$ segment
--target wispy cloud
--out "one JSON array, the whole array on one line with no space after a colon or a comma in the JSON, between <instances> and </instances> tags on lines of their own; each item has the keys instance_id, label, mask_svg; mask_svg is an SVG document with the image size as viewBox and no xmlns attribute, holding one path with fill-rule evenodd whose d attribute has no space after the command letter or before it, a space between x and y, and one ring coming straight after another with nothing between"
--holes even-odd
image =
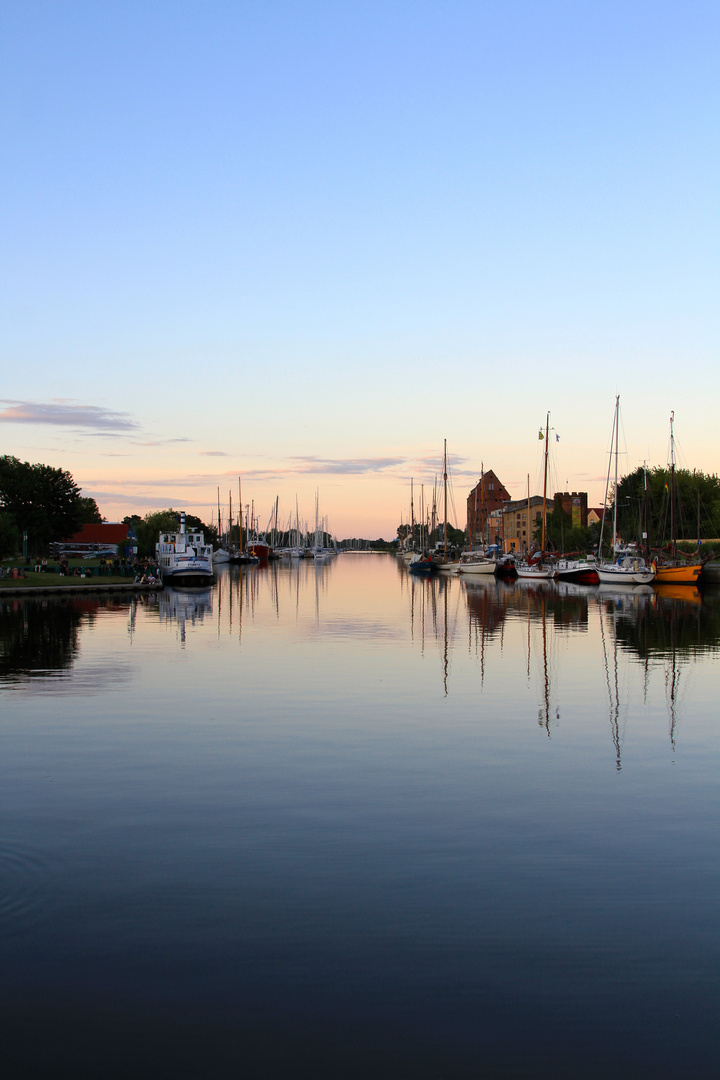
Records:
<instances>
[{"instance_id":1,"label":"wispy cloud","mask_svg":"<svg viewBox=\"0 0 720 1080\"><path fill-rule=\"evenodd\" d=\"M220 451L200 451L201 456L225 457L230 456L226 452Z\"/></svg>"},{"instance_id":2,"label":"wispy cloud","mask_svg":"<svg viewBox=\"0 0 720 1080\"><path fill-rule=\"evenodd\" d=\"M171 444L184 443L189 443L193 441L190 437L176 437L174 438L155 439L141 440L133 440L132 444L137 446L146 447L157 447Z\"/></svg>"},{"instance_id":3,"label":"wispy cloud","mask_svg":"<svg viewBox=\"0 0 720 1080\"><path fill-rule=\"evenodd\" d=\"M106 409L102 407L77 403L71 400L55 399L49 402L34 402L0 399L7 407L0 410L0 422L51 425L88 429L100 434L118 433L135 431L140 427L127 413Z\"/></svg>"},{"instance_id":4,"label":"wispy cloud","mask_svg":"<svg viewBox=\"0 0 720 1080\"><path fill-rule=\"evenodd\" d=\"M329 459L310 456L295 456L289 460L298 464L294 466L291 465L288 471L296 473L329 474L358 475L368 473L379 472L396 467L404 463L404 458L369 458Z\"/></svg>"}]
</instances>

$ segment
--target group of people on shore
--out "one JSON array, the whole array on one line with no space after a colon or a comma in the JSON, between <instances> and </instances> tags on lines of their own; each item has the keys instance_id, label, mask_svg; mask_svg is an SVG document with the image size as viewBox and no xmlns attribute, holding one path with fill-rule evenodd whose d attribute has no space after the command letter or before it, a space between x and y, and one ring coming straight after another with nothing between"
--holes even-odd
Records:
<instances>
[{"instance_id":1,"label":"group of people on shore","mask_svg":"<svg viewBox=\"0 0 720 1080\"><path fill-rule=\"evenodd\" d=\"M132 559L101 557L95 566L82 565L70 566L67 555L61 554L56 565L49 565L46 557L35 557L33 569L35 573L47 573L58 574L62 577L89 578L94 576L109 577L114 576L127 577L134 573L134 584L156 584L159 580L159 571L157 566L146 557ZM25 579L32 563L31 557L26 557L24 566L0 566L0 577L11 577L15 579Z\"/></svg>"}]
</instances>

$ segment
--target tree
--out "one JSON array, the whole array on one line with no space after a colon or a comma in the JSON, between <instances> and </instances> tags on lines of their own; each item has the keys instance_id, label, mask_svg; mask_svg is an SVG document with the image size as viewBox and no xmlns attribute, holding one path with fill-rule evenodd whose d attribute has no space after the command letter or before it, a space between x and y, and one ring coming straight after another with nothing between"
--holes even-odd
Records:
<instances>
[{"instance_id":1,"label":"tree","mask_svg":"<svg viewBox=\"0 0 720 1080\"><path fill-rule=\"evenodd\" d=\"M588 551L594 546L592 530L582 526L573 527L571 517L564 509L560 500L555 500L552 511L547 518L545 544L548 549L564 553L578 552L583 553ZM534 531L534 538L539 545L541 541L541 523Z\"/></svg>"},{"instance_id":2,"label":"tree","mask_svg":"<svg viewBox=\"0 0 720 1080\"><path fill-rule=\"evenodd\" d=\"M645 471L641 466L623 478L618 485L618 531L625 541L640 541L645 530L646 510L650 545L656 548L671 541L670 470L657 466ZM698 539L698 515L700 519L700 536L717 537L720 533L720 480L717 476L684 469L675 469L674 530L678 539ZM613 511L612 506L607 515L611 522ZM644 486L647 474L647 494Z\"/></svg>"},{"instance_id":3,"label":"tree","mask_svg":"<svg viewBox=\"0 0 720 1080\"><path fill-rule=\"evenodd\" d=\"M96 502L92 497L81 497L80 500L81 525L97 523L102 523L103 519Z\"/></svg>"},{"instance_id":4,"label":"tree","mask_svg":"<svg viewBox=\"0 0 720 1080\"><path fill-rule=\"evenodd\" d=\"M18 542L19 540L18 531L12 515L4 511L0 511L0 558L13 555L18 549Z\"/></svg>"},{"instance_id":5,"label":"tree","mask_svg":"<svg viewBox=\"0 0 720 1080\"><path fill-rule=\"evenodd\" d=\"M179 529L180 519L180 513L171 509L150 513L141 519L138 515L133 515L124 519L126 523L133 525L138 541L138 554L142 556L153 556L160 532L174 532ZM203 531L207 543L216 542L216 530L205 525L199 517L186 513L186 531Z\"/></svg>"},{"instance_id":6,"label":"tree","mask_svg":"<svg viewBox=\"0 0 720 1080\"><path fill-rule=\"evenodd\" d=\"M44 547L51 540L65 539L77 532L81 524L82 514L80 490L69 472L41 464L31 464L8 455L0 457L0 507L10 516L19 534L27 533L32 548Z\"/></svg>"}]
</instances>

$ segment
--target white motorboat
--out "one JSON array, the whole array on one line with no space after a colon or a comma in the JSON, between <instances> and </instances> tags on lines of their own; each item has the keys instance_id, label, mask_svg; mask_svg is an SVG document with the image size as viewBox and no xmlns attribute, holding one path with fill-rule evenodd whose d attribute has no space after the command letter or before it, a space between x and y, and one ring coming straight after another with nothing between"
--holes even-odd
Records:
<instances>
[{"instance_id":1,"label":"white motorboat","mask_svg":"<svg viewBox=\"0 0 720 1080\"><path fill-rule=\"evenodd\" d=\"M463 574L495 574L496 560L487 558L484 555L471 553L462 555L458 567L458 573Z\"/></svg>"},{"instance_id":2,"label":"white motorboat","mask_svg":"<svg viewBox=\"0 0 720 1080\"><path fill-rule=\"evenodd\" d=\"M206 586L214 581L212 544L205 544L203 531L185 532L185 513L181 511L179 532L162 532L156 545L156 559L161 577L164 583Z\"/></svg>"},{"instance_id":3,"label":"white motorboat","mask_svg":"<svg viewBox=\"0 0 720 1080\"><path fill-rule=\"evenodd\" d=\"M556 575L556 570L554 566L540 563L534 564L522 564L516 563L516 571L519 579L532 580L553 580Z\"/></svg>"},{"instance_id":4,"label":"white motorboat","mask_svg":"<svg viewBox=\"0 0 720 1080\"><path fill-rule=\"evenodd\" d=\"M601 584L620 584L625 583L633 585L650 584L655 576L654 571L647 566L644 559L638 556L623 555L614 563L601 563L596 567L599 578Z\"/></svg>"}]
</instances>

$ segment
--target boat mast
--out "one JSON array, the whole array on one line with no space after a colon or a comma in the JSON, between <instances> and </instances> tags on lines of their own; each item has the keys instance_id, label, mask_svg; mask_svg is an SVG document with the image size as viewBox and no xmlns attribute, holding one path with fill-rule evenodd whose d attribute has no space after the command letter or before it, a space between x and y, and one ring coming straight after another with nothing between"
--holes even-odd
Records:
<instances>
[{"instance_id":1,"label":"boat mast","mask_svg":"<svg viewBox=\"0 0 720 1080\"><path fill-rule=\"evenodd\" d=\"M421 556L424 558L425 553L424 548L424 485L421 483L421 522L420 527L421 549Z\"/></svg>"},{"instance_id":2,"label":"boat mast","mask_svg":"<svg viewBox=\"0 0 720 1080\"><path fill-rule=\"evenodd\" d=\"M549 413L548 411L546 421L545 445L544 466L543 508L542 519L542 531L541 552L544 552L545 548L546 519L547 485L548 444L549 440Z\"/></svg>"},{"instance_id":3,"label":"boat mast","mask_svg":"<svg viewBox=\"0 0 720 1080\"><path fill-rule=\"evenodd\" d=\"M675 519L675 471L674 448L674 410L670 418L670 440L671 462L670 495L670 510L671 538L673 554L673 558L677 560L677 543Z\"/></svg>"},{"instance_id":4,"label":"boat mast","mask_svg":"<svg viewBox=\"0 0 720 1080\"><path fill-rule=\"evenodd\" d=\"M481 461L481 549L483 556L485 553L485 497L484 474L484 463Z\"/></svg>"},{"instance_id":5,"label":"boat mast","mask_svg":"<svg viewBox=\"0 0 720 1080\"><path fill-rule=\"evenodd\" d=\"M221 534L221 521L220 498L220 490L219 485L217 489L218 511L218 542L220 542Z\"/></svg>"},{"instance_id":6,"label":"boat mast","mask_svg":"<svg viewBox=\"0 0 720 1080\"><path fill-rule=\"evenodd\" d=\"M530 542L532 537L531 524L530 492L530 477L527 473L527 519L526 542L526 553L529 553L530 547Z\"/></svg>"},{"instance_id":7,"label":"boat mast","mask_svg":"<svg viewBox=\"0 0 720 1080\"><path fill-rule=\"evenodd\" d=\"M447 449L446 438L444 441L444 473L443 477L444 481L444 556L447 557Z\"/></svg>"},{"instance_id":8,"label":"boat mast","mask_svg":"<svg viewBox=\"0 0 720 1080\"><path fill-rule=\"evenodd\" d=\"M414 512L413 489L413 478L411 478L411 492L410 505L411 527L411 536L412 550L415 551L415 523Z\"/></svg>"},{"instance_id":9,"label":"boat mast","mask_svg":"<svg viewBox=\"0 0 720 1080\"><path fill-rule=\"evenodd\" d=\"M232 543L232 492L233 491L229 490L229 512L228 531L227 546L230 547Z\"/></svg>"},{"instance_id":10,"label":"boat mast","mask_svg":"<svg viewBox=\"0 0 720 1080\"><path fill-rule=\"evenodd\" d=\"M240 554L242 554L243 548L243 515L242 510L241 487L241 479L238 475L238 489L239 511L239 546Z\"/></svg>"},{"instance_id":11,"label":"boat mast","mask_svg":"<svg viewBox=\"0 0 720 1080\"><path fill-rule=\"evenodd\" d=\"M619 445L619 395L617 395L616 400L615 431L615 462L614 485L614 506L613 529L613 550L612 561L614 561L617 547L617 519L618 497L618 467Z\"/></svg>"},{"instance_id":12,"label":"boat mast","mask_svg":"<svg viewBox=\"0 0 720 1080\"><path fill-rule=\"evenodd\" d=\"M643 517L644 525L643 538L645 542L645 556L649 561L650 555L649 528L648 521L648 497L647 474L647 464L645 460L643 464L644 485L643 508Z\"/></svg>"}]
</instances>

